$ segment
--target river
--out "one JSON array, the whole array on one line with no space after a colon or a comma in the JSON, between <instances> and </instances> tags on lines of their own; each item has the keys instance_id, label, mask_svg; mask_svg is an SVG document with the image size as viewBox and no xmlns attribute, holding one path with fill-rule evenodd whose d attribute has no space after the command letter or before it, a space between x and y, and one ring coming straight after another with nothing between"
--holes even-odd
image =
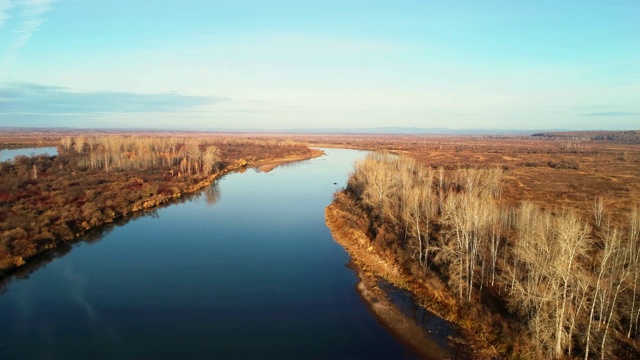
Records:
<instances>
[{"instance_id":1,"label":"river","mask_svg":"<svg viewBox=\"0 0 640 360\"><path fill-rule=\"evenodd\" d=\"M17 156L31 156L38 155L47 154L51 156L57 155L57 147L44 147L42 148L29 148L7 149L0 149L0 162L8 160L13 160Z\"/></svg>"},{"instance_id":2,"label":"river","mask_svg":"<svg viewBox=\"0 0 640 360\"><path fill-rule=\"evenodd\" d=\"M333 239L324 222L324 208L331 202L333 193L344 186L354 161L365 154L354 150L326 149L327 156L279 167L267 174L253 170L226 175L210 188L182 203L167 206L113 228L97 240L77 242L64 256L55 258L25 278L17 276L5 283L0 299L0 355L3 359L144 358L349 358L357 359L396 358L415 358L414 354L384 329L368 310L355 290L357 280L353 271L346 267L348 255Z\"/></svg>"}]
</instances>

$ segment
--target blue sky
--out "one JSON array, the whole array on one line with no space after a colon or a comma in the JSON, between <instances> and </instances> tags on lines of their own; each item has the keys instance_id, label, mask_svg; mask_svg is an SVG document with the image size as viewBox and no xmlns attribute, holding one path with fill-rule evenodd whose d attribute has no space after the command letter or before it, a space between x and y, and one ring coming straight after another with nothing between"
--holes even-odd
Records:
<instances>
[{"instance_id":1,"label":"blue sky","mask_svg":"<svg viewBox=\"0 0 640 360\"><path fill-rule=\"evenodd\" d=\"M640 129L640 0L491 1L261 0L196 1L50 0L0 0L0 126L41 126L198 129L276 129L305 128L418 127L540 129Z\"/></svg>"}]
</instances>

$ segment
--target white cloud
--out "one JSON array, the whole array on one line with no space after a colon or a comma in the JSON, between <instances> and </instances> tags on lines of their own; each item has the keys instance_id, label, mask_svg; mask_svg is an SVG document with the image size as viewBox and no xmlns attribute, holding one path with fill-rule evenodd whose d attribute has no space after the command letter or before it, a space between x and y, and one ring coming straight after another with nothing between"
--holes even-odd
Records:
<instances>
[{"instance_id":1,"label":"white cloud","mask_svg":"<svg viewBox=\"0 0 640 360\"><path fill-rule=\"evenodd\" d=\"M52 8L52 4L58 0L23 0L18 3L24 7L24 16L36 17L43 14L48 11Z\"/></svg>"},{"instance_id":2,"label":"white cloud","mask_svg":"<svg viewBox=\"0 0 640 360\"><path fill-rule=\"evenodd\" d=\"M11 17L9 14L9 10L11 9L12 5L11 1L7 0L0 0L0 30L3 26L5 21Z\"/></svg>"},{"instance_id":3,"label":"white cloud","mask_svg":"<svg viewBox=\"0 0 640 360\"><path fill-rule=\"evenodd\" d=\"M11 49L16 50L24 46L45 21L43 15L48 11L52 9L52 5L57 0L24 0L17 3L21 10L21 20L17 26L17 29L13 30L14 37L10 47Z\"/></svg>"},{"instance_id":4,"label":"white cloud","mask_svg":"<svg viewBox=\"0 0 640 360\"><path fill-rule=\"evenodd\" d=\"M12 26L4 32L10 34L10 39L4 49L0 49L4 53L0 70L0 74L10 74L12 65L17 61L18 51L28 43L32 37L39 29L46 20L44 16L47 12L53 8L53 4L58 0L24 0L11 2L7 0L0 0L0 29L9 17L13 17Z\"/></svg>"}]
</instances>

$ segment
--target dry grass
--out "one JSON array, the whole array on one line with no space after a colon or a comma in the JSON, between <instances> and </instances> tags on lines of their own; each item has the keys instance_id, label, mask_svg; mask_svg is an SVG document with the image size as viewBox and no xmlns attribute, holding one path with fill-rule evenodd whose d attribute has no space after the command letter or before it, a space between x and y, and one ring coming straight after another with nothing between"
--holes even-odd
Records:
<instances>
[{"instance_id":1,"label":"dry grass","mask_svg":"<svg viewBox=\"0 0 640 360\"><path fill-rule=\"evenodd\" d=\"M609 215L625 211L640 201L640 146L627 146L625 158L618 145L609 146L602 144L573 148L545 141L528 144L524 141L498 141L496 142L475 144L471 146L461 146L443 151L432 151L420 149L408 149L407 154L428 165L444 164L450 166L501 166L507 170L503 194L503 198L510 202L529 200L545 208L570 207L578 209L584 216L589 217L594 199L599 196L604 197Z\"/></svg>"},{"instance_id":2,"label":"dry grass","mask_svg":"<svg viewBox=\"0 0 640 360\"><path fill-rule=\"evenodd\" d=\"M581 141L558 140L527 136L517 137L461 136L375 135L336 135L310 136L293 138L298 141L306 141L309 145L356 148L368 150L387 150L412 157L422 163L435 168L442 166L446 169L455 169L461 167L482 167L501 166L507 171L502 196L503 200L515 203L524 200L529 200L546 209L569 207L578 209L583 216L590 218L594 199L601 196L605 199L606 213L612 221L616 221L615 214L621 214L640 202L640 145L587 140Z\"/></svg>"}]
</instances>

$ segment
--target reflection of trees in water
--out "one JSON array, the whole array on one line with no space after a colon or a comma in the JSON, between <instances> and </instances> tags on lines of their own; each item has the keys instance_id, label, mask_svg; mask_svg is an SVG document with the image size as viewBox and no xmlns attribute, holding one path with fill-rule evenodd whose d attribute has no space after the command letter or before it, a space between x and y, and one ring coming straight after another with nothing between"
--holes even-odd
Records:
<instances>
[{"instance_id":1,"label":"reflection of trees in water","mask_svg":"<svg viewBox=\"0 0 640 360\"><path fill-rule=\"evenodd\" d=\"M56 259L62 257L71 251L72 245L68 243L62 243L57 247L40 255L29 261L24 265L12 271L6 276L0 279L0 294L7 292L7 288L10 283L15 280L23 280L28 279L31 274Z\"/></svg>"},{"instance_id":2,"label":"reflection of trees in water","mask_svg":"<svg viewBox=\"0 0 640 360\"><path fill-rule=\"evenodd\" d=\"M264 171L259 167L257 167L253 168L254 171L258 173L267 173L272 171L276 169L277 168L294 168L301 165L304 161L297 160L295 161L285 162L274 165L273 166L267 165L270 168L268 170Z\"/></svg>"},{"instance_id":3,"label":"reflection of trees in water","mask_svg":"<svg viewBox=\"0 0 640 360\"><path fill-rule=\"evenodd\" d=\"M206 204L210 207L214 205L219 201L220 197L220 191L219 186L217 181L215 181L208 187L204 191L206 199Z\"/></svg>"},{"instance_id":4,"label":"reflection of trees in water","mask_svg":"<svg viewBox=\"0 0 640 360\"><path fill-rule=\"evenodd\" d=\"M304 159L303 161L297 160L299 161L293 161L282 163L277 165L276 168L280 168L284 169L289 168L294 168L299 166L305 163Z\"/></svg>"},{"instance_id":5,"label":"reflection of trees in water","mask_svg":"<svg viewBox=\"0 0 640 360\"><path fill-rule=\"evenodd\" d=\"M149 216L155 218L159 218L158 209L194 200L203 195L201 191L196 193L187 194L166 203L155 208L134 213L127 217L117 219L113 222L88 231L77 240L73 241L60 241L55 248L40 254L28 260L26 264L4 274L0 273L0 295L4 294L9 286L14 280L18 281L28 279L30 275L49 264L57 258L61 258L70 253L74 246L84 243L94 244L101 240L117 227L123 226L133 220L143 217ZM220 198L220 192L216 181L204 191L206 198L207 204L212 205Z\"/></svg>"}]
</instances>

